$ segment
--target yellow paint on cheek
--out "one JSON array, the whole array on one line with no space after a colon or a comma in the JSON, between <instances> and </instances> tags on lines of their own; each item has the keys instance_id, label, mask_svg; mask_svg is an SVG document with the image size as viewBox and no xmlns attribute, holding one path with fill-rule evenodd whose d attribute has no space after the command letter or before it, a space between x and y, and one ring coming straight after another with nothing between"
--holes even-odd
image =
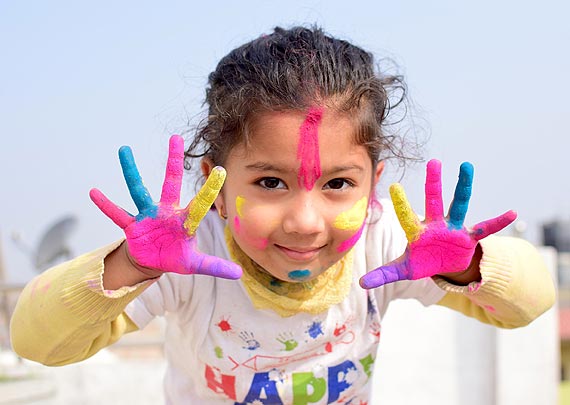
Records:
<instances>
[{"instance_id":1,"label":"yellow paint on cheek","mask_svg":"<svg viewBox=\"0 0 570 405\"><path fill-rule=\"evenodd\" d=\"M240 216L240 219L243 215L243 211L242 211L244 203L245 203L245 198L241 196L237 196L236 199L236 210L239 218Z\"/></svg>"},{"instance_id":2,"label":"yellow paint on cheek","mask_svg":"<svg viewBox=\"0 0 570 405\"><path fill-rule=\"evenodd\" d=\"M338 215L333 222L333 226L338 229L347 230L357 230L361 227L364 220L366 216L366 213L368 202L366 197L364 197L358 201L348 210Z\"/></svg>"}]
</instances>

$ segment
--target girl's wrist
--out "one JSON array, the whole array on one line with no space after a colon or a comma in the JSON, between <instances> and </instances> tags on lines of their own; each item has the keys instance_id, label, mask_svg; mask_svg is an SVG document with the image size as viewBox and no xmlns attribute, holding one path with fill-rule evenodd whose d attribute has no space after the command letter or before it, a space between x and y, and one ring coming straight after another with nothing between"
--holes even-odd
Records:
<instances>
[{"instance_id":1,"label":"girl's wrist","mask_svg":"<svg viewBox=\"0 0 570 405\"><path fill-rule=\"evenodd\" d=\"M141 282L158 277L163 273L140 265L132 257L128 251L128 246L125 241L120 246L106 257L104 261L103 285L106 290L116 290L126 286L133 286Z\"/></svg>"},{"instance_id":2,"label":"girl's wrist","mask_svg":"<svg viewBox=\"0 0 570 405\"><path fill-rule=\"evenodd\" d=\"M145 281L146 279L150 279L159 277L163 272L142 266L138 264L135 260L130 254L128 249L128 245L125 240L121 246L122 251L123 250L127 260L134 269L145 277L145 280L140 281Z\"/></svg>"}]
</instances>

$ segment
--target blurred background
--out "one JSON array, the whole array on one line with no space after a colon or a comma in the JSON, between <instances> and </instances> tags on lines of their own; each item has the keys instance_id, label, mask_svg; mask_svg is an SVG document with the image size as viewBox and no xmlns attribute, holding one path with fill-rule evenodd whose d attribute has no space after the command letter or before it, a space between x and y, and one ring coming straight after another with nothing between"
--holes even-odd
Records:
<instances>
[{"instance_id":1,"label":"blurred background","mask_svg":"<svg viewBox=\"0 0 570 405\"><path fill-rule=\"evenodd\" d=\"M543 250L560 285L560 304L534 329L523 330L520 346L473 322L440 314L437 309L419 310L416 317L448 317L444 322L456 341L469 335L474 344L489 348L483 355L489 362L472 361L477 372L486 372L492 384L482 378L477 387L490 394L478 403L503 405L515 400L500 393L501 347L517 347L529 354L531 349L543 351L543 361L525 378L537 380L538 374L551 379L540 395L545 395L540 403L555 404L570 390L570 187L565 182L570 147L566 118L570 116L570 4L561 0L540 1L260 1L218 2L152 1L0 1L0 282L3 313L9 311L20 285L53 262L91 250L121 237L121 232L92 205L87 192L95 186L127 210L134 210L120 171L116 150L122 145L131 145L144 180L152 195L159 196L170 135L190 129L203 116L202 102L208 74L226 52L278 26L317 24L331 34L358 44L382 59L389 58L392 71L403 74L409 87L410 111L401 130L425 143L422 154L442 161L445 205L450 202L460 162L471 161L475 167L474 191L466 223L472 224L515 208L520 219L505 232L524 237L535 244L552 246ZM32 401L18 396L34 391L26 381L32 368L38 403L102 403L72 390L104 388L120 404L117 373L125 376L124 386L141 391L140 403L160 403L161 323L82 365L46 370L11 357L6 335L6 319L1 317L0 404ZM423 212L424 161L404 170L390 164L378 192L384 196L393 181L402 181L414 208ZM473 389L458 382L446 391L444 386L433 390L448 372L454 375L467 365L456 354L441 368L443 374L417 380L416 392L424 393L422 403L455 403L452 394L447 395L450 402L441 402L441 395ZM515 390L534 405L530 386L521 385ZM184 201L189 201L195 189L190 178L184 189ZM397 334L387 338L386 352L398 347ZM436 322L427 322L436 342L441 340ZM386 320L405 333L406 326L394 318ZM101 375L113 375L107 386ZM419 356L412 361L427 362L432 360Z\"/></svg>"}]
</instances>

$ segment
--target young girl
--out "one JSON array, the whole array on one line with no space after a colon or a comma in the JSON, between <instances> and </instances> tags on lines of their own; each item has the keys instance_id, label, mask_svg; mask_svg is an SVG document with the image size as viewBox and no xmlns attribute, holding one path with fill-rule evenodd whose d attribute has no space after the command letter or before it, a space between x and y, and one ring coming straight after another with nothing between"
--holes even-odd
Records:
<instances>
[{"instance_id":1,"label":"young girl","mask_svg":"<svg viewBox=\"0 0 570 405\"><path fill-rule=\"evenodd\" d=\"M492 236L516 218L512 211L468 229L463 224L470 195L473 167L463 163L453 201L447 217L442 206L440 162L433 160L427 164L425 221L420 221L410 207L399 184L391 187L392 202L376 199L374 191L384 167L383 159L397 155L396 140L385 131L391 91L402 86L400 79L377 72L371 55L354 45L325 35L320 29L278 29L241 46L222 59L210 77L207 91L208 117L185 153L183 138L172 136L160 202L154 202L142 182L129 147L121 148L119 154L125 180L139 213L133 216L112 203L98 189L89 195L102 212L124 230L126 238L46 271L31 282L22 293L11 324L13 347L21 356L49 365L62 365L83 360L118 340L124 333L141 329L158 315L167 317L165 396L168 404L295 404L366 403L369 398L382 318L391 300L413 297L425 305L442 304L493 325L510 328L526 325L550 307L555 297L552 282L536 249L521 239ZM184 161L202 155L201 170L208 180L186 208L179 207Z\"/></svg>"}]
</instances>

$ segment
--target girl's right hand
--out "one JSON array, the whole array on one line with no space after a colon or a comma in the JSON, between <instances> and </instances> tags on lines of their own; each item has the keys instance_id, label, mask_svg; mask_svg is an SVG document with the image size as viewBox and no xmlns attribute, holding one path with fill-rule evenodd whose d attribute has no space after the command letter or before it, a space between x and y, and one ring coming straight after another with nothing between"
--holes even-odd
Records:
<instances>
[{"instance_id":1,"label":"girl's right hand","mask_svg":"<svg viewBox=\"0 0 570 405\"><path fill-rule=\"evenodd\" d=\"M135 163L131 148L127 146L120 147L119 157L124 177L132 198L139 211L138 215L134 216L114 204L98 189L91 189L90 197L100 210L125 232L129 255L135 264L154 271L184 274L202 274L231 279L239 279L242 274L241 268L235 263L198 252L195 232L200 222L210 208L217 196L225 180L226 172L222 167L215 167L206 182L191 202L184 208L179 207L181 185L183 173L184 145L182 137L174 134L170 139L167 167L160 201L155 203L143 183Z\"/></svg>"}]
</instances>

